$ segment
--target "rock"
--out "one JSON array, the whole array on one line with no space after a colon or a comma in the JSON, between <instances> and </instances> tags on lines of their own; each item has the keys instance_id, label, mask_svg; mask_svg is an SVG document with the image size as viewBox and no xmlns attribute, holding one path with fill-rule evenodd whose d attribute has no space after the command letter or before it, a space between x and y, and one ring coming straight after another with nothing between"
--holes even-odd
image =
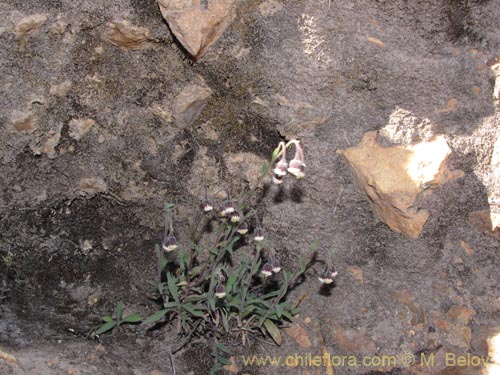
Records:
<instances>
[{"instance_id":1,"label":"rock","mask_svg":"<svg viewBox=\"0 0 500 375\"><path fill-rule=\"evenodd\" d=\"M132 25L127 21L114 21L108 23L108 29L104 37L113 44L124 50L141 50L149 46L149 41L151 38L150 31L146 28Z\"/></svg>"},{"instance_id":2,"label":"rock","mask_svg":"<svg viewBox=\"0 0 500 375\"><path fill-rule=\"evenodd\" d=\"M14 111L11 118L12 124L14 129L20 132L28 132L33 131L36 127L36 121L33 114L30 112L26 112Z\"/></svg>"},{"instance_id":3,"label":"rock","mask_svg":"<svg viewBox=\"0 0 500 375\"><path fill-rule=\"evenodd\" d=\"M243 177L252 187L261 176L262 166L265 160L252 153L246 152L242 152L240 153L232 153L226 155L226 163L229 173L234 176L239 178Z\"/></svg>"},{"instance_id":4,"label":"rock","mask_svg":"<svg viewBox=\"0 0 500 375\"><path fill-rule=\"evenodd\" d=\"M205 85L204 81L200 84L192 84L186 87L175 97L173 105L173 117L178 127L185 128L192 124L197 118L206 104L206 100L212 93L211 89Z\"/></svg>"},{"instance_id":5,"label":"rock","mask_svg":"<svg viewBox=\"0 0 500 375\"><path fill-rule=\"evenodd\" d=\"M88 133L91 128L95 123L96 122L92 119L72 119L69 123L69 136L74 139L76 140L80 140L84 135Z\"/></svg>"},{"instance_id":6,"label":"rock","mask_svg":"<svg viewBox=\"0 0 500 375\"><path fill-rule=\"evenodd\" d=\"M385 43L378 39L374 37L368 37L367 40L369 42L380 48L385 48Z\"/></svg>"},{"instance_id":7,"label":"rock","mask_svg":"<svg viewBox=\"0 0 500 375\"><path fill-rule=\"evenodd\" d=\"M17 24L15 28L16 33L20 38L28 34L41 27L48 19L47 15L41 14L35 14L24 18Z\"/></svg>"},{"instance_id":8,"label":"rock","mask_svg":"<svg viewBox=\"0 0 500 375\"><path fill-rule=\"evenodd\" d=\"M107 185L105 181L101 178L97 177L98 178L94 177L90 178L84 178L80 180L79 185L79 189L84 192L90 194L94 195L95 194L107 191Z\"/></svg>"},{"instance_id":9,"label":"rock","mask_svg":"<svg viewBox=\"0 0 500 375\"><path fill-rule=\"evenodd\" d=\"M42 150L43 153L47 154L48 157L52 159L56 157L57 153L56 148L59 143L61 137L62 125L60 125L57 129L48 131L48 137Z\"/></svg>"},{"instance_id":10,"label":"rock","mask_svg":"<svg viewBox=\"0 0 500 375\"><path fill-rule=\"evenodd\" d=\"M376 346L373 340L367 336L360 332L350 328L344 328L339 326L335 326L332 333L335 341L339 347L350 355L354 353L368 354L376 352Z\"/></svg>"},{"instance_id":11,"label":"rock","mask_svg":"<svg viewBox=\"0 0 500 375\"><path fill-rule=\"evenodd\" d=\"M56 96L61 97L65 97L71 88L72 86L72 82L68 80L56 85L52 85L50 88L49 93Z\"/></svg>"},{"instance_id":12,"label":"rock","mask_svg":"<svg viewBox=\"0 0 500 375\"><path fill-rule=\"evenodd\" d=\"M161 12L174 35L191 56L196 60L202 57L206 52L210 46L214 44L231 23L234 17L234 0L230 0L206 1L204 5L201 0L158 0Z\"/></svg>"},{"instance_id":13,"label":"rock","mask_svg":"<svg viewBox=\"0 0 500 375\"><path fill-rule=\"evenodd\" d=\"M490 235L500 240L500 228L496 228L495 230L492 230L492 227L490 210L480 210L478 211L474 211L469 214L469 224L474 228L478 230L483 233Z\"/></svg>"},{"instance_id":14,"label":"rock","mask_svg":"<svg viewBox=\"0 0 500 375\"><path fill-rule=\"evenodd\" d=\"M347 268L348 271L358 283L363 284L364 282L364 275L363 271L360 267L356 266L351 266Z\"/></svg>"},{"instance_id":15,"label":"rock","mask_svg":"<svg viewBox=\"0 0 500 375\"><path fill-rule=\"evenodd\" d=\"M285 331L287 335L294 339L301 348L310 348L312 345L311 341L309 338L307 333L304 328L302 328L299 324L295 323L294 323L289 327L285 328Z\"/></svg>"},{"instance_id":16,"label":"rock","mask_svg":"<svg viewBox=\"0 0 500 375\"><path fill-rule=\"evenodd\" d=\"M370 131L364 135L359 145L338 152L346 157L353 177L358 186L365 192L378 218L396 232L404 234L411 238L418 238L429 215L426 209L415 206L415 202L422 192L429 187L437 187L450 179L462 176L460 172L450 172L446 166L446 162L451 152L443 136L435 136L432 140L420 142L410 146L404 146L382 147L377 141L377 131Z\"/></svg>"},{"instance_id":17,"label":"rock","mask_svg":"<svg viewBox=\"0 0 500 375\"><path fill-rule=\"evenodd\" d=\"M232 364L224 365L224 370L230 373L232 373L237 374L239 371L239 369L236 363L234 355L229 358L229 360L231 363Z\"/></svg>"},{"instance_id":18,"label":"rock","mask_svg":"<svg viewBox=\"0 0 500 375\"><path fill-rule=\"evenodd\" d=\"M474 309L463 306L454 306L449 309L447 313L448 317L464 325L468 325L470 321L470 320L476 313Z\"/></svg>"}]
</instances>

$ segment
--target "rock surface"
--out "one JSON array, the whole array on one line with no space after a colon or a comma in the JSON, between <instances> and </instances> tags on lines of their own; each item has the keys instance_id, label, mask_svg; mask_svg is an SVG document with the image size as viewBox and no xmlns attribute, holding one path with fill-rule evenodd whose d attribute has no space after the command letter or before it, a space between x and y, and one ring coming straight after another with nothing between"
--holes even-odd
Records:
<instances>
[{"instance_id":1,"label":"rock surface","mask_svg":"<svg viewBox=\"0 0 500 375\"><path fill-rule=\"evenodd\" d=\"M212 93L211 89L202 81L200 84L196 83L191 84L186 87L175 97L173 105L173 117L177 126L181 128L185 128L191 125L198 117L206 104L206 101Z\"/></svg>"},{"instance_id":2,"label":"rock surface","mask_svg":"<svg viewBox=\"0 0 500 375\"><path fill-rule=\"evenodd\" d=\"M158 0L161 12L173 33L182 45L190 54L196 60L200 59L230 25L234 17L235 0L229 0L206 1L198 0Z\"/></svg>"},{"instance_id":3,"label":"rock surface","mask_svg":"<svg viewBox=\"0 0 500 375\"><path fill-rule=\"evenodd\" d=\"M365 134L358 146L339 151L347 159L354 179L358 185L366 194L378 218L396 232L402 233L412 238L418 238L428 218L428 211L421 207L416 206L416 202L425 189L438 187L450 179L461 175L461 173L451 173L446 166L446 162L451 152L443 136L437 136L428 141L423 141L410 146L382 147L377 141L377 132L373 131Z\"/></svg>"}]
</instances>

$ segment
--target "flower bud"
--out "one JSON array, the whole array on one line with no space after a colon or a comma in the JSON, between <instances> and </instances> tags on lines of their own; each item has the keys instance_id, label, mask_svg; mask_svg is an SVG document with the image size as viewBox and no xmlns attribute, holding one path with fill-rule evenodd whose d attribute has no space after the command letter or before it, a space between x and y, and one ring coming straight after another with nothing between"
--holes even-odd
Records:
<instances>
[{"instance_id":1,"label":"flower bud","mask_svg":"<svg viewBox=\"0 0 500 375\"><path fill-rule=\"evenodd\" d=\"M220 283L218 283L215 289L215 296L220 299L224 298L226 296L225 287Z\"/></svg>"},{"instance_id":2,"label":"flower bud","mask_svg":"<svg viewBox=\"0 0 500 375\"><path fill-rule=\"evenodd\" d=\"M281 270L281 266L279 260L275 259L272 262L272 271L275 273L279 273Z\"/></svg>"},{"instance_id":3,"label":"flower bud","mask_svg":"<svg viewBox=\"0 0 500 375\"><path fill-rule=\"evenodd\" d=\"M256 227L254 231L254 239L256 242L260 242L264 240L264 238L263 231L261 227Z\"/></svg>"},{"instance_id":4,"label":"flower bud","mask_svg":"<svg viewBox=\"0 0 500 375\"><path fill-rule=\"evenodd\" d=\"M171 235L170 235L166 237L163 242L162 247L165 251L170 252L176 249L177 247L176 240L175 236Z\"/></svg>"},{"instance_id":5,"label":"flower bud","mask_svg":"<svg viewBox=\"0 0 500 375\"><path fill-rule=\"evenodd\" d=\"M333 280L337 274L337 272L333 266L330 266L325 269L325 271L320 275L321 276L317 279L324 284L330 284L334 281Z\"/></svg>"},{"instance_id":6,"label":"flower bud","mask_svg":"<svg viewBox=\"0 0 500 375\"><path fill-rule=\"evenodd\" d=\"M248 225L244 222L243 224L242 222L237 230L238 233L242 235L246 234L248 231Z\"/></svg>"},{"instance_id":7,"label":"flower bud","mask_svg":"<svg viewBox=\"0 0 500 375\"><path fill-rule=\"evenodd\" d=\"M225 205L223 211L222 210L223 214L222 215L224 216L230 214L231 214L235 211L234 204L230 201L228 201Z\"/></svg>"},{"instance_id":8,"label":"flower bud","mask_svg":"<svg viewBox=\"0 0 500 375\"><path fill-rule=\"evenodd\" d=\"M269 263L264 264L263 269L262 267L261 273L266 277L267 277L271 276L273 272L273 268L272 264L268 262Z\"/></svg>"},{"instance_id":9,"label":"flower bud","mask_svg":"<svg viewBox=\"0 0 500 375\"><path fill-rule=\"evenodd\" d=\"M236 223L238 223L240 221L241 217L238 211L234 211L231 215L231 219L230 217L231 222Z\"/></svg>"}]
</instances>

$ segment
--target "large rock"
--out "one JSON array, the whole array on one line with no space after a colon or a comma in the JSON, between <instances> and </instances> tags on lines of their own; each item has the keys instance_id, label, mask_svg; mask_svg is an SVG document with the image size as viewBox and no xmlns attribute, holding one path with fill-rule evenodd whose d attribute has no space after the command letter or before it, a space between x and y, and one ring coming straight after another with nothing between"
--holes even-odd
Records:
<instances>
[{"instance_id":1,"label":"large rock","mask_svg":"<svg viewBox=\"0 0 500 375\"><path fill-rule=\"evenodd\" d=\"M359 145L340 151L347 159L355 181L368 197L377 216L393 230L413 238L418 238L429 215L426 209L415 206L416 199L424 190L430 187L436 187L459 174L450 172L446 166L446 162L451 152L443 136L436 136L428 141L423 141L410 146L403 146L383 147L377 141L377 131L370 131L364 135Z\"/></svg>"},{"instance_id":2,"label":"large rock","mask_svg":"<svg viewBox=\"0 0 500 375\"><path fill-rule=\"evenodd\" d=\"M171 30L178 40L191 55L196 60L202 57L210 46L214 44L231 23L234 17L234 0L207 0L204 5L200 0L158 0L161 12L163 16L168 23Z\"/></svg>"}]
</instances>

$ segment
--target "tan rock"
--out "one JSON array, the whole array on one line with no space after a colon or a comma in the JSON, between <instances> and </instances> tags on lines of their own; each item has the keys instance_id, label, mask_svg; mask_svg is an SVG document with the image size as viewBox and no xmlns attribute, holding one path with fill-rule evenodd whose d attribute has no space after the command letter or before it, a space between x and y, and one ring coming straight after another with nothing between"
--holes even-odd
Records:
<instances>
[{"instance_id":1,"label":"tan rock","mask_svg":"<svg viewBox=\"0 0 500 375\"><path fill-rule=\"evenodd\" d=\"M26 112L14 111L11 119L13 127L16 131L23 132L29 132L33 131L36 127L36 121L34 115L30 112Z\"/></svg>"},{"instance_id":2,"label":"tan rock","mask_svg":"<svg viewBox=\"0 0 500 375\"><path fill-rule=\"evenodd\" d=\"M104 192L107 190L107 185L105 181L101 178L97 177L98 178L94 177L90 178L84 178L80 180L79 185L79 189L84 192L86 193L93 194Z\"/></svg>"},{"instance_id":3,"label":"tan rock","mask_svg":"<svg viewBox=\"0 0 500 375\"><path fill-rule=\"evenodd\" d=\"M470 321L470 320L476 313L474 309L463 306L453 306L448 310L447 314L449 318L454 320L464 325L468 325Z\"/></svg>"},{"instance_id":4,"label":"tan rock","mask_svg":"<svg viewBox=\"0 0 500 375\"><path fill-rule=\"evenodd\" d=\"M239 372L239 369L236 363L234 355L229 358L229 361L232 363L224 366L224 370L225 370L230 373L235 373L235 374Z\"/></svg>"},{"instance_id":5,"label":"tan rock","mask_svg":"<svg viewBox=\"0 0 500 375\"><path fill-rule=\"evenodd\" d=\"M207 1L205 6L200 0L158 0L161 12L175 36L191 56L196 60L202 57L206 52L210 46L214 44L231 23L234 17L234 0L227 0Z\"/></svg>"},{"instance_id":6,"label":"tan rock","mask_svg":"<svg viewBox=\"0 0 500 375\"><path fill-rule=\"evenodd\" d=\"M92 126L95 125L95 121L92 119L72 119L69 123L69 136L72 138L76 140L80 140L84 135L88 133Z\"/></svg>"},{"instance_id":7,"label":"tan rock","mask_svg":"<svg viewBox=\"0 0 500 375\"><path fill-rule=\"evenodd\" d=\"M115 45L124 50L140 50L149 46L149 41L151 38L150 32L147 28L135 26L126 21L114 21L108 23L108 29L105 34L105 38Z\"/></svg>"},{"instance_id":8,"label":"tan rock","mask_svg":"<svg viewBox=\"0 0 500 375\"><path fill-rule=\"evenodd\" d=\"M373 340L367 336L360 332L350 328L344 328L339 326L333 327L333 337L338 346L344 351L350 354L355 353L360 353L365 354L374 353L376 350L376 346Z\"/></svg>"},{"instance_id":9,"label":"tan rock","mask_svg":"<svg viewBox=\"0 0 500 375\"><path fill-rule=\"evenodd\" d=\"M58 146L61 137L62 125L60 125L57 129L48 131L48 137L43 147L42 152L46 154L51 159L56 157L57 155L56 147Z\"/></svg>"},{"instance_id":10,"label":"tan rock","mask_svg":"<svg viewBox=\"0 0 500 375\"><path fill-rule=\"evenodd\" d=\"M500 228L497 227L495 230L492 230L492 226L490 210L480 210L478 211L474 211L469 214L469 224L474 228L478 230L483 233L490 235L500 240Z\"/></svg>"},{"instance_id":11,"label":"tan rock","mask_svg":"<svg viewBox=\"0 0 500 375\"><path fill-rule=\"evenodd\" d=\"M354 179L358 186L366 193L378 218L396 232L402 233L411 238L418 238L429 215L426 209L414 206L416 199L427 187L436 187L444 183L448 180L463 175L457 172L453 173L446 168L446 162L451 152L443 136L435 136L432 140L420 142L410 146L383 147L377 141L377 131L370 131L364 135L359 145L338 152L345 156L349 164Z\"/></svg>"},{"instance_id":12,"label":"tan rock","mask_svg":"<svg viewBox=\"0 0 500 375\"><path fill-rule=\"evenodd\" d=\"M41 27L48 19L47 15L41 14L35 14L24 18L16 25L15 30L18 36L22 37L28 34Z\"/></svg>"},{"instance_id":13,"label":"tan rock","mask_svg":"<svg viewBox=\"0 0 500 375\"><path fill-rule=\"evenodd\" d=\"M294 323L289 327L285 328L285 330L286 334L292 338L298 343L301 348L310 348L312 345L311 341L305 329L300 326L299 324L295 323Z\"/></svg>"},{"instance_id":14,"label":"tan rock","mask_svg":"<svg viewBox=\"0 0 500 375\"><path fill-rule=\"evenodd\" d=\"M173 117L178 127L185 128L192 124L200 114L206 104L206 100L212 93L211 89L202 81L201 84L191 84L184 88L174 100L173 107Z\"/></svg>"},{"instance_id":15,"label":"tan rock","mask_svg":"<svg viewBox=\"0 0 500 375\"><path fill-rule=\"evenodd\" d=\"M367 40L369 42L380 48L385 48L385 43L378 39L374 37L368 37Z\"/></svg>"},{"instance_id":16,"label":"tan rock","mask_svg":"<svg viewBox=\"0 0 500 375\"><path fill-rule=\"evenodd\" d=\"M351 266L347 268L348 272L351 273L351 274L355 280L361 284L365 283L364 282L364 275L363 271L360 267L356 266Z\"/></svg>"}]
</instances>

